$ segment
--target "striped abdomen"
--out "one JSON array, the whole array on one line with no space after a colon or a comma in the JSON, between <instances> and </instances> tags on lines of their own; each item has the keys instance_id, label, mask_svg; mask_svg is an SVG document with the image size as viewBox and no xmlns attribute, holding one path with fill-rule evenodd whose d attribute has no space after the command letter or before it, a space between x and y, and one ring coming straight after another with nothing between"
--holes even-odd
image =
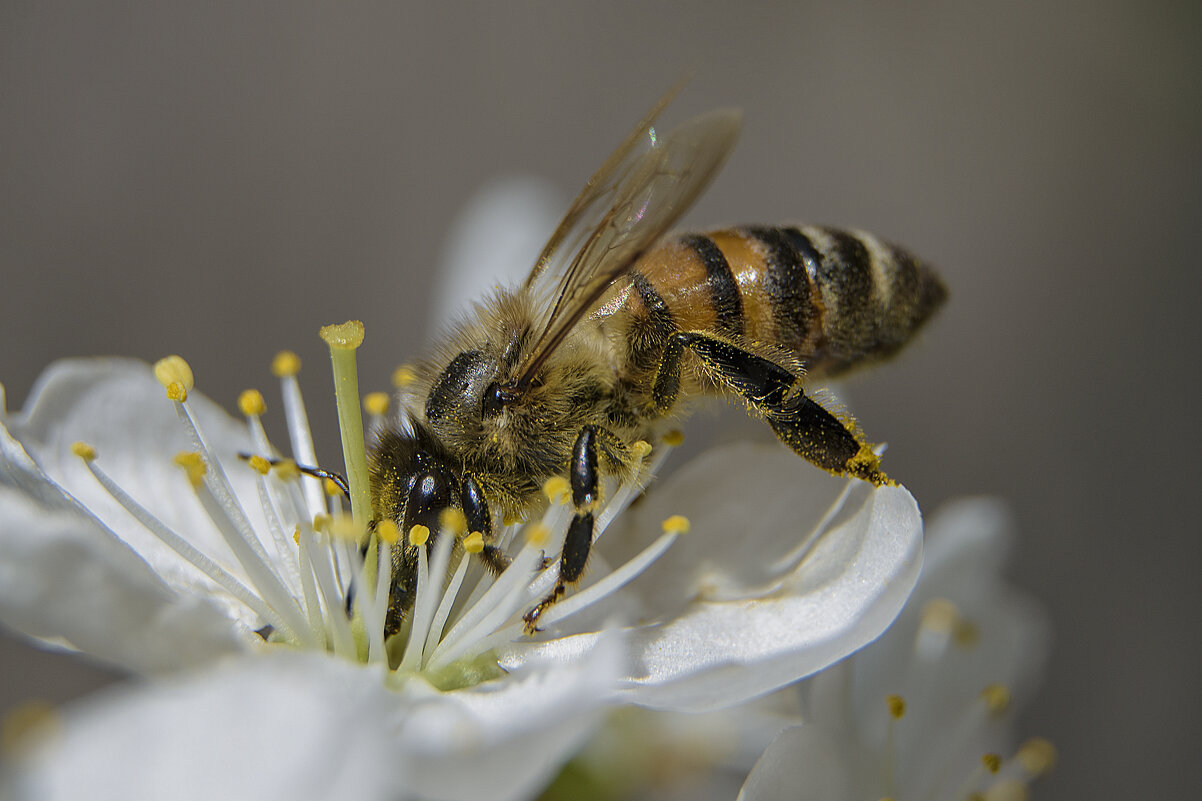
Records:
<instances>
[{"instance_id":1,"label":"striped abdomen","mask_svg":"<svg viewBox=\"0 0 1202 801\"><path fill-rule=\"evenodd\" d=\"M747 227L668 237L640 261L620 302L633 316L632 358L639 367L649 368L657 347L676 331L711 331L753 342L767 342L790 351L804 362L810 375L835 374L864 363L888 357L902 347L946 297L946 290L936 274L904 250L864 233L814 226L792 227Z\"/></svg>"}]
</instances>

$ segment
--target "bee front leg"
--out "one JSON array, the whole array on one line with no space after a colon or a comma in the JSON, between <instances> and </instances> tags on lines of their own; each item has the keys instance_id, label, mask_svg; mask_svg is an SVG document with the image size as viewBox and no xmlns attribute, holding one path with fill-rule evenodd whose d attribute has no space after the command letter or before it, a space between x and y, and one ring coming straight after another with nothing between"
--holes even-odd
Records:
<instances>
[{"instance_id":1,"label":"bee front leg","mask_svg":"<svg viewBox=\"0 0 1202 801\"><path fill-rule=\"evenodd\" d=\"M857 434L852 423L843 421L803 393L799 377L776 363L725 340L700 332L679 332L668 341L653 386L653 400L662 410L671 407L679 390L680 360L686 347L696 354L713 376L736 391L757 411L763 415L780 440L808 461L832 473L860 478L877 486L894 483L880 470L879 459L870 445Z\"/></svg>"},{"instance_id":2,"label":"bee front leg","mask_svg":"<svg viewBox=\"0 0 1202 801\"><path fill-rule=\"evenodd\" d=\"M479 556L490 572L497 576L506 569L512 559L494 543L491 516L487 498L476 479L469 474L464 476L461 486L460 499L468 531L472 533L479 532L483 539L483 548Z\"/></svg>"},{"instance_id":3,"label":"bee front leg","mask_svg":"<svg viewBox=\"0 0 1202 801\"><path fill-rule=\"evenodd\" d=\"M589 425L582 429L575 443L569 469L574 515L567 532L561 554L559 577L552 592L524 617L527 633L532 634L538 630L537 622L542 613L562 597L568 586L578 581L582 575L591 549L595 521L594 514L600 502L600 479L598 467L598 439L605 435L595 426Z\"/></svg>"}]
</instances>

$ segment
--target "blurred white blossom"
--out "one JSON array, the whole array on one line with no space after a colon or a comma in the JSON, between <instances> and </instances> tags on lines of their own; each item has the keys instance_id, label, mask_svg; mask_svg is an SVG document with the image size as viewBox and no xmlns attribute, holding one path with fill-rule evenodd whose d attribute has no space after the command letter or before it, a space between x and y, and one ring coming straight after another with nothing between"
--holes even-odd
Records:
<instances>
[{"instance_id":1,"label":"blurred white blossom","mask_svg":"<svg viewBox=\"0 0 1202 801\"><path fill-rule=\"evenodd\" d=\"M890 798L957 801L1027 799L1030 783L1052 767L1056 750L1040 737L1015 743L1015 709L1032 696L1048 649L1048 626L1041 609L1000 577L1011 536L1008 515L997 501L971 498L948 506L928 526L923 571L917 588L896 623L874 644L802 684L804 724L784 730L759 761L739 797L745 801L787 798L832 801Z\"/></svg>"}]
</instances>

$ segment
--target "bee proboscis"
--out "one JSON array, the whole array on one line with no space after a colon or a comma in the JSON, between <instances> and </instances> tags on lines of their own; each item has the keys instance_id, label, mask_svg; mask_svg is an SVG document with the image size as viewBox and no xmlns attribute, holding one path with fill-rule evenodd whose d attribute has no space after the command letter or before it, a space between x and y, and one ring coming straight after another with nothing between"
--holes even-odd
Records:
<instances>
[{"instance_id":1,"label":"bee proboscis","mask_svg":"<svg viewBox=\"0 0 1202 801\"><path fill-rule=\"evenodd\" d=\"M493 537L494 520L524 517L542 502L540 488L553 475L569 479L573 515L559 559L559 577L551 593L524 616L528 631L534 631L540 614L582 576L588 558L604 475L631 481L639 463L635 442L649 442L695 398L718 395L738 397L796 453L824 470L881 485L890 483L873 449L848 416L831 412L804 392L806 383L889 357L899 350L942 302L946 292L937 276L909 253L868 234L816 226L752 226L665 237L666 232L705 189L733 149L742 117L736 110L721 110L699 116L662 137L652 127L671 96L662 99L588 181L519 288L496 290L453 330L417 370L417 380L406 396L406 423L380 433L370 455L374 519L394 519L404 532L420 522L436 532L443 510L462 509L469 530L483 535L482 560L496 573L509 561ZM415 595L416 548L395 550L387 629L396 632Z\"/></svg>"}]
</instances>

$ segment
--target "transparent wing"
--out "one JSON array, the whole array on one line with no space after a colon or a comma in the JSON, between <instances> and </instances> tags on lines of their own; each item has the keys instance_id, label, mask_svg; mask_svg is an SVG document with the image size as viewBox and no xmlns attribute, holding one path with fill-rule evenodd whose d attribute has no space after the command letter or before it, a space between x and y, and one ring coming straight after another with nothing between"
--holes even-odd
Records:
<instances>
[{"instance_id":1,"label":"transparent wing","mask_svg":"<svg viewBox=\"0 0 1202 801\"><path fill-rule=\"evenodd\" d=\"M660 101L586 184L544 249L524 286L533 291L544 291L551 300L541 333L518 373L517 387L526 386L575 323L588 313L612 283L627 272L684 213L712 180L734 147L742 116L737 110L719 110L697 117L659 138L652 124L675 92ZM650 149L639 149L642 142L650 142Z\"/></svg>"}]
</instances>

